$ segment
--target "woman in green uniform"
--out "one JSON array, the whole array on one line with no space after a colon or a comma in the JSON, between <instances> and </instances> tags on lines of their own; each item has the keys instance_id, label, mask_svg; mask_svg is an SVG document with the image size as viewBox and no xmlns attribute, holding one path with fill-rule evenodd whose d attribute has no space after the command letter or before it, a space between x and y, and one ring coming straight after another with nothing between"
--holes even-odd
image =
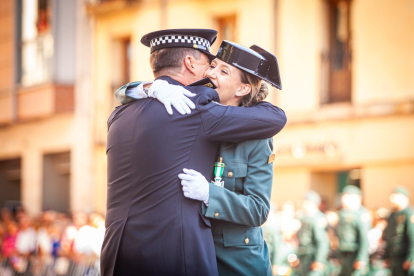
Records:
<instances>
[{"instance_id":1,"label":"woman in green uniform","mask_svg":"<svg viewBox=\"0 0 414 276\"><path fill-rule=\"evenodd\" d=\"M267 245L263 238L261 226L267 219L270 207L273 171L273 139L247 141L237 144L223 143L220 148L218 162L224 163L224 169L220 163L215 175L222 178L209 183L203 175L191 169L184 169L184 173L179 175L182 183L184 195L189 198L203 201L203 215L211 219L212 231L214 239L219 275L272 275L271 264ZM220 103L224 105L242 106L249 107L265 99L268 93L268 88L262 79L281 90L281 85L277 60L272 54L256 46L248 48L230 42L224 41L206 74L217 87L217 91L220 96Z\"/></svg>"}]
</instances>

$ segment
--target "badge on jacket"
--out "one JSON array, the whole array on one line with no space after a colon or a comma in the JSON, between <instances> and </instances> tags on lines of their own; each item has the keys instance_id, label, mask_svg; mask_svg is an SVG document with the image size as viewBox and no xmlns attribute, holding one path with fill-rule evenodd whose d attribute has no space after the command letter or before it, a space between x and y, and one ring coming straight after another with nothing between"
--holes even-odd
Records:
<instances>
[{"instance_id":1,"label":"badge on jacket","mask_svg":"<svg viewBox=\"0 0 414 276\"><path fill-rule=\"evenodd\" d=\"M268 164L272 163L275 159L275 154L274 153L270 155L268 159Z\"/></svg>"},{"instance_id":2,"label":"badge on jacket","mask_svg":"<svg viewBox=\"0 0 414 276\"><path fill-rule=\"evenodd\" d=\"M224 170L225 165L222 161L222 157L221 156L219 162L215 162L215 166L214 173L215 176L213 184L220 187L224 187L224 181L222 181L222 177Z\"/></svg>"},{"instance_id":3,"label":"badge on jacket","mask_svg":"<svg viewBox=\"0 0 414 276\"><path fill-rule=\"evenodd\" d=\"M397 218L397 223L400 224L405 222L406 217L403 213L403 215L399 215Z\"/></svg>"}]
</instances>

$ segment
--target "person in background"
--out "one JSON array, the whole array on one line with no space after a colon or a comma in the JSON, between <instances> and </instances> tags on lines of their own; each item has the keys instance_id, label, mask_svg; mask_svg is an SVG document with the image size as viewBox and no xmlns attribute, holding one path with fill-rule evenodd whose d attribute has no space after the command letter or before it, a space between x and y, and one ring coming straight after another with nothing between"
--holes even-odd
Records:
<instances>
[{"instance_id":1,"label":"person in background","mask_svg":"<svg viewBox=\"0 0 414 276\"><path fill-rule=\"evenodd\" d=\"M23 256L27 256L27 257L35 253L37 245L37 236L36 232L32 226L32 223L30 217L26 214L22 214L19 219L20 229L17 234L16 241L16 249L19 254Z\"/></svg>"},{"instance_id":2,"label":"person in background","mask_svg":"<svg viewBox=\"0 0 414 276\"><path fill-rule=\"evenodd\" d=\"M269 212L268 219L262 226L264 239L267 243L272 267L273 275L277 275L278 269L282 262L281 259L282 239L282 235L280 225L280 221L276 220L278 219L277 209L277 205L271 203Z\"/></svg>"},{"instance_id":3,"label":"person in background","mask_svg":"<svg viewBox=\"0 0 414 276\"><path fill-rule=\"evenodd\" d=\"M388 219L388 224L384 231L383 238L386 243L385 253L384 258L387 260L392 271L392 275L404 276L406 275L410 276L414 275L414 217L413 208L409 203L410 192L404 187L400 186L395 188L390 197L390 200L392 212Z\"/></svg>"},{"instance_id":4,"label":"person in background","mask_svg":"<svg viewBox=\"0 0 414 276\"><path fill-rule=\"evenodd\" d=\"M367 225L364 221L364 214L361 214L360 210L361 204L361 191L358 187L350 185L345 186L341 197L342 207L339 216L339 221L337 227L337 234L339 242L338 251L338 259L341 265L341 276L358 275L367 275L369 268L369 254L368 250Z\"/></svg>"},{"instance_id":5,"label":"person in background","mask_svg":"<svg viewBox=\"0 0 414 276\"><path fill-rule=\"evenodd\" d=\"M297 219L296 216L295 204L291 201L287 201L283 203L282 208L280 219L280 223L283 241L285 241L293 247L297 247L297 240L295 239L295 235L299 229L300 227L300 220Z\"/></svg>"},{"instance_id":6,"label":"person in background","mask_svg":"<svg viewBox=\"0 0 414 276\"><path fill-rule=\"evenodd\" d=\"M326 217L319 209L319 205L321 204L321 200L320 196L317 192L310 190L305 195L303 203L303 213L301 219L301 226L297 233L297 238L299 243L298 252L299 264L295 270L296 275L311 275L315 276L320 275L325 275L327 271L327 259L330 247L329 238L326 231L327 223Z\"/></svg>"},{"instance_id":7,"label":"person in background","mask_svg":"<svg viewBox=\"0 0 414 276\"><path fill-rule=\"evenodd\" d=\"M368 232L368 236L370 259L371 264L370 269L370 275L392 276L391 271L387 266L383 258L385 251L386 242L383 239L383 233L387 225L387 221L391 212L385 208L378 208L375 213L375 224L373 228Z\"/></svg>"},{"instance_id":8,"label":"person in background","mask_svg":"<svg viewBox=\"0 0 414 276\"><path fill-rule=\"evenodd\" d=\"M3 223L1 221L0 224L0 263L2 260L2 256L3 258L1 250L3 241L3 239L6 233L6 229Z\"/></svg>"},{"instance_id":9,"label":"person in background","mask_svg":"<svg viewBox=\"0 0 414 276\"><path fill-rule=\"evenodd\" d=\"M6 258L13 257L16 253L16 239L18 230L18 226L16 222L12 220L8 220L5 224L6 232L3 238L2 247L2 255Z\"/></svg>"},{"instance_id":10,"label":"person in background","mask_svg":"<svg viewBox=\"0 0 414 276\"><path fill-rule=\"evenodd\" d=\"M88 223L88 218L86 214L82 212L74 212L72 215L73 224L68 225L65 229L63 233L61 241L61 245L62 253L67 256L71 256L76 257L77 255L74 247L76 238L77 238L80 229Z\"/></svg>"},{"instance_id":11,"label":"person in background","mask_svg":"<svg viewBox=\"0 0 414 276\"><path fill-rule=\"evenodd\" d=\"M50 227L54 220L56 216L54 212L50 211L46 211L41 214L37 231L37 233L38 255L44 258L48 258L51 256L52 250L52 243L50 235Z\"/></svg>"}]
</instances>

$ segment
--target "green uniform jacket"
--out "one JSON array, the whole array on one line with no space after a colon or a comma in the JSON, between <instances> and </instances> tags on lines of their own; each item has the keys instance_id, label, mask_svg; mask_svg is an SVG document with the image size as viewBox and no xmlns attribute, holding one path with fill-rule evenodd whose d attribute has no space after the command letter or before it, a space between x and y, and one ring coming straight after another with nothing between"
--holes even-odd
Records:
<instances>
[{"instance_id":1,"label":"green uniform jacket","mask_svg":"<svg viewBox=\"0 0 414 276\"><path fill-rule=\"evenodd\" d=\"M407 208L401 211L397 212L393 212L390 216L388 220L388 224L384 232L384 240L387 242L386 247L385 258L396 258L401 259L401 262L408 261L414 262L414 215L412 206L408 206Z\"/></svg>"},{"instance_id":2,"label":"green uniform jacket","mask_svg":"<svg viewBox=\"0 0 414 276\"><path fill-rule=\"evenodd\" d=\"M210 184L209 206L204 209L204 215L211 219L212 229L216 252L219 275L272 275L268 249L260 226L266 221L269 213L273 173L273 164L270 158L273 148L273 143L271 139L246 141L236 145L225 143L221 145L219 156L223 158L225 165L223 176L224 188Z\"/></svg>"},{"instance_id":3,"label":"green uniform jacket","mask_svg":"<svg viewBox=\"0 0 414 276\"><path fill-rule=\"evenodd\" d=\"M301 219L301 227L298 232L297 237L299 242L298 255L307 255L309 254L314 256L313 260L322 263L326 263L330 248L329 238L326 231L327 223L326 216L322 212L318 211L318 213L313 216L303 216Z\"/></svg>"},{"instance_id":4,"label":"green uniform jacket","mask_svg":"<svg viewBox=\"0 0 414 276\"><path fill-rule=\"evenodd\" d=\"M368 263L369 258L368 245L367 228L366 224L363 219L363 214L359 211L353 211L342 209L339 215L339 222L337 226L337 233L339 241L339 251L349 253L355 253L355 261L363 261Z\"/></svg>"},{"instance_id":5,"label":"green uniform jacket","mask_svg":"<svg viewBox=\"0 0 414 276\"><path fill-rule=\"evenodd\" d=\"M300 264L296 271L297 275L307 275L311 269L310 266L314 261L326 264L330 248L330 242L326 231L327 223L326 216L322 212L318 211L315 215L311 216L308 215L301 217L301 227L297 233L298 243L299 241L298 253L300 261ZM323 275L326 269L318 274L315 272L311 275Z\"/></svg>"},{"instance_id":6,"label":"green uniform jacket","mask_svg":"<svg viewBox=\"0 0 414 276\"><path fill-rule=\"evenodd\" d=\"M280 225L274 226L266 224L262 226L265 242L266 241L268 247L269 253L270 258L272 266L276 266L275 265L279 266L283 264L283 246L282 233L280 227Z\"/></svg>"}]
</instances>

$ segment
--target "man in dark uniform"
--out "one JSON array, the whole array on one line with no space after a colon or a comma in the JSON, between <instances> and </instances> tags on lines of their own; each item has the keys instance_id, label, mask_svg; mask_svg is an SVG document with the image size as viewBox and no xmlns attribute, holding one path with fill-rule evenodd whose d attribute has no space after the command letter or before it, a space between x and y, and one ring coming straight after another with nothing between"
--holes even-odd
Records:
<instances>
[{"instance_id":1,"label":"man in dark uniform","mask_svg":"<svg viewBox=\"0 0 414 276\"><path fill-rule=\"evenodd\" d=\"M326 217L319 209L321 202L320 195L316 192L311 190L305 195L303 209L305 213L300 219L301 221L301 227L298 232L297 236L299 243L298 252L299 264L295 271L297 275L304 275L321 276L326 274L327 270L327 259L330 247L329 238L326 231L327 223Z\"/></svg>"},{"instance_id":2,"label":"man in dark uniform","mask_svg":"<svg viewBox=\"0 0 414 276\"><path fill-rule=\"evenodd\" d=\"M411 276L414 275L414 217L413 208L409 203L409 199L410 193L405 187L397 187L391 195L390 198L392 209L393 211L388 219L388 223L386 229L384 230L383 237L386 243L385 257L388 261L393 275L400 275L402 276L407 275Z\"/></svg>"},{"instance_id":3,"label":"man in dark uniform","mask_svg":"<svg viewBox=\"0 0 414 276\"><path fill-rule=\"evenodd\" d=\"M184 197L178 174L182 172L182 168L190 167L205 175L211 175L220 141L236 143L246 140L270 138L279 132L286 124L286 116L282 110L268 103L262 103L250 108L242 108L220 105L217 91L201 85L187 88L196 95L193 99L196 108L189 114L184 117L177 114L169 115L158 100L149 98L117 107L108 120L108 139L107 146L108 168L108 190L106 232L101 257L101 275L218 275L210 221L201 214L202 206L199 201L192 200ZM202 78L205 69L209 64L209 49L216 37L216 30L181 30L158 31L145 35L140 42L151 48L150 62L156 78L178 86L187 85Z\"/></svg>"},{"instance_id":4,"label":"man in dark uniform","mask_svg":"<svg viewBox=\"0 0 414 276\"><path fill-rule=\"evenodd\" d=\"M341 276L350 276L367 275L369 268L369 263L368 240L367 233L368 231L364 212L361 212L361 190L356 186L348 185L344 187L341 199L342 203L342 208L339 215L339 221L337 227L337 232L339 243L339 254L338 258L341 264Z\"/></svg>"}]
</instances>

